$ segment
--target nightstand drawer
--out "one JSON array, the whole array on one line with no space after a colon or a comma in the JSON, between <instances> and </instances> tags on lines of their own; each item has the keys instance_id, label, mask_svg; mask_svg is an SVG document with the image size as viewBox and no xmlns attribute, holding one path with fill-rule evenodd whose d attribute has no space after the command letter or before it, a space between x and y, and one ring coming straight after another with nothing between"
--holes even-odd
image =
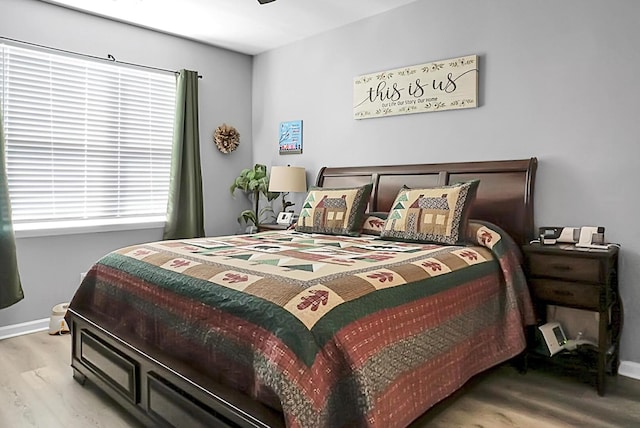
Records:
<instances>
[{"instance_id":1,"label":"nightstand drawer","mask_svg":"<svg viewBox=\"0 0 640 428\"><path fill-rule=\"evenodd\" d=\"M598 259L572 257L558 257L557 255L535 254L528 254L530 275L537 276L551 277L563 279L593 282L600 280L603 276L600 274L601 264Z\"/></svg>"},{"instance_id":2,"label":"nightstand drawer","mask_svg":"<svg viewBox=\"0 0 640 428\"><path fill-rule=\"evenodd\" d=\"M545 279L529 279L530 288L535 298L555 304L581 308L586 309L599 310L600 294L601 287L597 285L576 283Z\"/></svg>"}]
</instances>

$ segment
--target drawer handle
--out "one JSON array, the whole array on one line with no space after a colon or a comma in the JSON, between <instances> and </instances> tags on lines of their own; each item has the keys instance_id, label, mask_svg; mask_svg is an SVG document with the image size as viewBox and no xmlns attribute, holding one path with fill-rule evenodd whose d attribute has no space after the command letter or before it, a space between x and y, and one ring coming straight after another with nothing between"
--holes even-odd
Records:
<instances>
[{"instance_id":1,"label":"drawer handle","mask_svg":"<svg viewBox=\"0 0 640 428\"><path fill-rule=\"evenodd\" d=\"M567 265L552 265L552 268L559 271L568 271L572 270L572 267Z\"/></svg>"},{"instance_id":2,"label":"drawer handle","mask_svg":"<svg viewBox=\"0 0 640 428\"><path fill-rule=\"evenodd\" d=\"M561 290L553 290L553 293L560 296L573 296L573 293L569 291Z\"/></svg>"}]
</instances>

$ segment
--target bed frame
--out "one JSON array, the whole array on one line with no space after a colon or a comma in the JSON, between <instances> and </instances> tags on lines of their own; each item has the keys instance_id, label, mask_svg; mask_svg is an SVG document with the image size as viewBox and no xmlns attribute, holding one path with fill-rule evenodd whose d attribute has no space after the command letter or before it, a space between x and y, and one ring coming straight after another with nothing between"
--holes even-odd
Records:
<instances>
[{"instance_id":1,"label":"bed frame","mask_svg":"<svg viewBox=\"0 0 640 428\"><path fill-rule=\"evenodd\" d=\"M87 379L120 404L131 414L147 426L208 427L284 427L285 423L280 413L210 379L204 378L183 362L173 360L170 356L162 355L137 343L125 342L93 322L70 309L67 316L72 336L72 366L75 379L83 385ZM316 182L319 187L352 187L373 182L374 186L369 204L369 211L389 211L399 189L404 185L411 187L429 187L476 179L481 179L476 198L471 210L470 218L490 221L502 227L520 244L528 242L533 236L533 197L537 158L518 160L366 167L325 167L320 170Z\"/></svg>"}]
</instances>

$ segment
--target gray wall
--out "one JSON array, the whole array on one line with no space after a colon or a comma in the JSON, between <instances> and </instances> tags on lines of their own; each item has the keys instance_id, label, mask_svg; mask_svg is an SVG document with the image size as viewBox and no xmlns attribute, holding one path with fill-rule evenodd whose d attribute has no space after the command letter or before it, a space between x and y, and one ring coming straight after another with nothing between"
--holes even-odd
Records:
<instances>
[{"instance_id":1,"label":"gray wall","mask_svg":"<svg viewBox=\"0 0 640 428\"><path fill-rule=\"evenodd\" d=\"M306 167L312 180L321 166L384 164L508 159L538 157L539 165L535 197L536 225L603 225L609 241L621 243L620 278L625 314L622 348L622 359L640 364L640 341L636 333L640 328L640 229L638 219L637 175L640 155L640 86L637 78L640 67L640 1L542 0L534 2L521 0L424 0L334 31L255 56L253 79L253 132L255 160L272 165L288 164ZM428 113L363 120L352 120L352 80L354 76L471 54L480 54L480 107L476 109ZM304 121L304 153L300 155L277 155L278 122L299 119Z\"/></svg>"},{"instance_id":2,"label":"gray wall","mask_svg":"<svg viewBox=\"0 0 640 428\"><path fill-rule=\"evenodd\" d=\"M634 0L599 1L591 0L541 0L534 3L522 0L460 1L423 0L391 12L257 56L251 57L97 18L33 0L0 0L0 35L103 57L110 53L120 60L171 69L192 68L205 76L200 82L200 120L207 235L236 232L236 215L246 204L243 198L230 199L227 188L239 170L257 161L272 165L292 164L307 167L311 182L320 166L508 159L537 156L540 162L535 197L537 225L604 225L608 240L621 243L621 291L625 306L625 324L622 341L622 358L640 364L640 342L632 332L640 330L640 290L635 283L640 274L640 233L635 216L638 205L633 174L638 163L639 108L640 88L634 75L640 64L640 52L635 44L640 37L640 3ZM431 113L356 121L352 119L352 78L357 75L470 54L480 54L480 108L469 110ZM161 229L17 239L18 255L26 297L22 302L0 312L0 327L48 317L54 304L68 300L76 289L79 275L105 252L133 243L161 239ZM276 148L279 121L304 119L304 154L279 156ZM221 155L210 142L213 129L224 121L236 127L241 135L240 148L230 155Z\"/></svg>"},{"instance_id":3,"label":"gray wall","mask_svg":"<svg viewBox=\"0 0 640 428\"><path fill-rule=\"evenodd\" d=\"M236 218L239 211L249 207L248 201L240 195L235 200L230 197L228 188L241 169L252 165L251 134L251 87L252 57L84 14L34 0L0 0L0 36L101 57L113 54L118 60L173 70L184 68L198 71L204 78L199 81L200 135L205 210L205 227L208 235L233 234L237 228ZM162 229L148 229L116 232L25 238L17 238L18 260L26 299L11 307L0 311L0 327L49 317L52 307L58 303L69 301L78 285L81 272L86 272L94 261L109 251L136 243L162 239ZM241 134L240 146L233 154L225 155L218 151L212 141L213 130L223 122L235 126Z\"/></svg>"}]
</instances>

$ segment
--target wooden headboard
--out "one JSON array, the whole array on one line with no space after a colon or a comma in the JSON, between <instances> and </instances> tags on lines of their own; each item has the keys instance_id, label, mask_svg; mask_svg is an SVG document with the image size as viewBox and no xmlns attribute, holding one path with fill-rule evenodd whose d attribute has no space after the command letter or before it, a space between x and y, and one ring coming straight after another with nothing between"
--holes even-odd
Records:
<instances>
[{"instance_id":1,"label":"wooden headboard","mask_svg":"<svg viewBox=\"0 0 640 428\"><path fill-rule=\"evenodd\" d=\"M533 157L529 159L454 163L344 167L322 167L316 181L316 186L337 188L359 186L373 182L373 188L368 210L372 212L388 212L400 188L404 185L415 188L420 187L431 187L476 179L480 180L476 199L471 209L470 218L489 221L501 227L511 235L518 244L525 244L534 237L533 207L534 184L538 158Z\"/></svg>"}]
</instances>

